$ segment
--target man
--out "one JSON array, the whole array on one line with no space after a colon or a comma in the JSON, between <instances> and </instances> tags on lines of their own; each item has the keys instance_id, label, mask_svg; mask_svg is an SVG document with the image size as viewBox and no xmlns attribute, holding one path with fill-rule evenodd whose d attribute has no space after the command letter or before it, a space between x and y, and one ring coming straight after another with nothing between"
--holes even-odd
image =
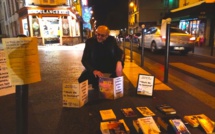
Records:
<instances>
[{"instance_id":1,"label":"man","mask_svg":"<svg viewBox=\"0 0 215 134\"><path fill-rule=\"evenodd\" d=\"M79 78L79 82L81 82L87 79L89 84L92 84L93 88L98 88L98 78L103 76L107 73L112 75L109 76L112 77L121 76L124 62L124 56L123 52L117 45L116 39L112 36L109 35L109 30L107 26L101 25L96 30L95 37L94 37L87 39L84 50L82 58L82 63L85 68L85 69Z\"/></svg>"}]
</instances>

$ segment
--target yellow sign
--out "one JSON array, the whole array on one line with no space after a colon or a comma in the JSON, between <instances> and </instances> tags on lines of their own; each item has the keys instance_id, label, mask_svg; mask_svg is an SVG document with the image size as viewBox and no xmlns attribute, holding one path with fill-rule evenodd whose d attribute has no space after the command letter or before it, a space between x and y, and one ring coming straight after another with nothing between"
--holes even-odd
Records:
<instances>
[{"instance_id":1,"label":"yellow sign","mask_svg":"<svg viewBox=\"0 0 215 134\"><path fill-rule=\"evenodd\" d=\"M40 81L41 80L40 71L39 60L37 42L37 38L25 37L23 38L4 38L2 39L3 43L3 47L5 52L7 65L8 70L9 74L9 77L11 81L12 85L21 85L28 84Z\"/></svg>"}]
</instances>

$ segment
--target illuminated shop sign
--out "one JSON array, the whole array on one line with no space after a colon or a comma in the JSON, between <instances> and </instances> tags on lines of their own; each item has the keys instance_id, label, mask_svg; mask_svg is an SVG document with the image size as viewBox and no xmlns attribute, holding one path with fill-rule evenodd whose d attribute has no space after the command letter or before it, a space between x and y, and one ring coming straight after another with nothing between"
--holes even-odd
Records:
<instances>
[{"instance_id":1,"label":"illuminated shop sign","mask_svg":"<svg viewBox=\"0 0 215 134\"><path fill-rule=\"evenodd\" d=\"M69 11L65 10L28 10L28 13L31 14L69 14Z\"/></svg>"}]
</instances>

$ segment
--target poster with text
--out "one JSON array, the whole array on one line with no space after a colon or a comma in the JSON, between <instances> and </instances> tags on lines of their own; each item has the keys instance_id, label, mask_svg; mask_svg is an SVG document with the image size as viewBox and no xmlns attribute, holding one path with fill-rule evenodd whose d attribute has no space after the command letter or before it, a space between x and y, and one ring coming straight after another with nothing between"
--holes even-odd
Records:
<instances>
[{"instance_id":1,"label":"poster with text","mask_svg":"<svg viewBox=\"0 0 215 134\"><path fill-rule=\"evenodd\" d=\"M8 72L6 63L5 52L2 50L0 50L0 96L9 93L8 90L11 90L12 92L15 91L15 86L12 85L10 81Z\"/></svg>"},{"instance_id":2,"label":"poster with text","mask_svg":"<svg viewBox=\"0 0 215 134\"><path fill-rule=\"evenodd\" d=\"M38 52L38 47L37 38L25 37L23 38L4 38L2 39L3 43L3 48L5 53L6 59L7 67L9 74L9 78L13 86L14 85L21 85L33 83L37 82L41 80L40 71L39 59Z\"/></svg>"},{"instance_id":3,"label":"poster with text","mask_svg":"<svg viewBox=\"0 0 215 134\"><path fill-rule=\"evenodd\" d=\"M137 94L140 95L152 96L153 94L154 84L155 80L154 76L149 75L139 74L138 80L137 83Z\"/></svg>"}]
</instances>

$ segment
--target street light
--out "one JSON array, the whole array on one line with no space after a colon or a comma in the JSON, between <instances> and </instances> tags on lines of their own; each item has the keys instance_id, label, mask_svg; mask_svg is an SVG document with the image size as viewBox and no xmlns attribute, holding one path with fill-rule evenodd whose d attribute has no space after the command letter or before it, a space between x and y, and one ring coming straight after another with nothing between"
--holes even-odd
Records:
<instances>
[{"instance_id":1,"label":"street light","mask_svg":"<svg viewBox=\"0 0 215 134\"><path fill-rule=\"evenodd\" d=\"M132 7L134 7L134 2L132 2L134 1L130 2L129 6Z\"/></svg>"}]
</instances>

